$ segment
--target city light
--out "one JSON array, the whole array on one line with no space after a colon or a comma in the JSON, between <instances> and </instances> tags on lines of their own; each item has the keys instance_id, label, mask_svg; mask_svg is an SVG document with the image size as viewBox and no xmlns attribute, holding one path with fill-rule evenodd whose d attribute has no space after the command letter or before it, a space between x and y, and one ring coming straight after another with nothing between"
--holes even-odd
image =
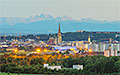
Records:
<instances>
[{"instance_id":1,"label":"city light","mask_svg":"<svg viewBox=\"0 0 120 75\"><path fill-rule=\"evenodd\" d=\"M36 50L39 54L40 50L38 47Z\"/></svg>"},{"instance_id":2,"label":"city light","mask_svg":"<svg viewBox=\"0 0 120 75\"><path fill-rule=\"evenodd\" d=\"M72 50L75 54L76 52L76 50L72 48L69 50Z\"/></svg>"},{"instance_id":3,"label":"city light","mask_svg":"<svg viewBox=\"0 0 120 75\"><path fill-rule=\"evenodd\" d=\"M45 46L48 47L48 45Z\"/></svg>"},{"instance_id":4,"label":"city light","mask_svg":"<svg viewBox=\"0 0 120 75\"><path fill-rule=\"evenodd\" d=\"M70 50L74 50L72 47Z\"/></svg>"},{"instance_id":5,"label":"city light","mask_svg":"<svg viewBox=\"0 0 120 75\"><path fill-rule=\"evenodd\" d=\"M47 49L44 49L44 52L47 52Z\"/></svg>"},{"instance_id":6,"label":"city light","mask_svg":"<svg viewBox=\"0 0 120 75\"><path fill-rule=\"evenodd\" d=\"M58 55L60 52L61 51L57 51Z\"/></svg>"},{"instance_id":7,"label":"city light","mask_svg":"<svg viewBox=\"0 0 120 75\"><path fill-rule=\"evenodd\" d=\"M18 50L19 49L14 49L15 54Z\"/></svg>"},{"instance_id":8,"label":"city light","mask_svg":"<svg viewBox=\"0 0 120 75\"><path fill-rule=\"evenodd\" d=\"M88 49L88 45L86 43L85 48Z\"/></svg>"},{"instance_id":9,"label":"city light","mask_svg":"<svg viewBox=\"0 0 120 75\"><path fill-rule=\"evenodd\" d=\"M75 52L77 51L73 50L74 53L77 53Z\"/></svg>"},{"instance_id":10,"label":"city light","mask_svg":"<svg viewBox=\"0 0 120 75\"><path fill-rule=\"evenodd\" d=\"M92 49L89 49L89 53L92 53Z\"/></svg>"}]
</instances>

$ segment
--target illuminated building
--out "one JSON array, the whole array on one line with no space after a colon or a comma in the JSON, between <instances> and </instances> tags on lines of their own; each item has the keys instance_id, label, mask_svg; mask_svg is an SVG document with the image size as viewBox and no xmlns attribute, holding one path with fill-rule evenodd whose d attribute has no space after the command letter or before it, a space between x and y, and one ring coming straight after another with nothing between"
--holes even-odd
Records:
<instances>
[{"instance_id":1,"label":"illuminated building","mask_svg":"<svg viewBox=\"0 0 120 75\"><path fill-rule=\"evenodd\" d=\"M92 44L90 36L88 37L88 41L91 45Z\"/></svg>"},{"instance_id":2,"label":"illuminated building","mask_svg":"<svg viewBox=\"0 0 120 75\"><path fill-rule=\"evenodd\" d=\"M70 46L58 47L60 46L56 47L58 46L54 47L55 50L64 51L74 49L72 50L76 50L78 49L74 46Z\"/></svg>"},{"instance_id":3,"label":"illuminated building","mask_svg":"<svg viewBox=\"0 0 120 75\"><path fill-rule=\"evenodd\" d=\"M62 37L60 28L60 24L59 22L59 26L58 35L58 44L62 42Z\"/></svg>"},{"instance_id":4,"label":"illuminated building","mask_svg":"<svg viewBox=\"0 0 120 75\"><path fill-rule=\"evenodd\" d=\"M58 41L56 37L50 37L48 41L46 42L50 45L57 45L58 43Z\"/></svg>"},{"instance_id":5,"label":"illuminated building","mask_svg":"<svg viewBox=\"0 0 120 75\"><path fill-rule=\"evenodd\" d=\"M72 46L75 46L80 49L88 49L89 43L88 41L74 41L72 44Z\"/></svg>"},{"instance_id":6,"label":"illuminated building","mask_svg":"<svg viewBox=\"0 0 120 75\"><path fill-rule=\"evenodd\" d=\"M54 37L50 37L48 41L48 44L51 45L55 44L54 39Z\"/></svg>"},{"instance_id":7,"label":"illuminated building","mask_svg":"<svg viewBox=\"0 0 120 75\"><path fill-rule=\"evenodd\" d=\"M90 35L88 38L88 42L91 42Z\"/></svg>"},{"instance_id":8,"label":"illuminated building","mask_svg":"<svg viewBox=\"0 0 120 75\"><path fill-rule=\"evenodd\" d=\"M54 41L55 45L57 44L57 39L56 37Z\"/></svg>"},{"instance_id":9,"label":"illuminated building","mask_svg":"<svg viewBox=\"0 0 120 75\"><path fill-rule=\"evenodd\" d=\"M113 50L109 49L104 51L104 56L108 57L111 56L117 56L117 50Z\"/></svg>"},{"instance_id":10,"label":"illuminated building","mask_svg":"<svg viewBox=\"0 0 120 75\"><path fill-rule=\"evenodd\" d=\"M6 51L14 51L16 49L14 48L6 48Z\"/></svg>"},{"instance_id":11,"label":"illuminated building","mask_svg":"<svg viewBox=\"0 0 120 75\"><path fill-rule=\"evenodd\" d=\"M108 57L111 56L117 56L117 49L115 47L113 51L112 48L113 50L113 46L112 43L111 45L112 41L110 37L109 45L109 49L108 49L104 51L104 56Z\"/></svg>"}]
</instances>

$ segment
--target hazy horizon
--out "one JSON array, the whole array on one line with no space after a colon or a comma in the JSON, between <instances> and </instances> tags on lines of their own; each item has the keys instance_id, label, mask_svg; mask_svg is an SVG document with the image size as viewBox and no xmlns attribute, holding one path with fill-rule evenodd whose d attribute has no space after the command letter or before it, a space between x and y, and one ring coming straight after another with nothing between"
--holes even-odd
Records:
<instances>
[{"instance_id":1,"label":"hazy horizon","mask_svg":"<svg viewBox=\"0 0 120 75\"><path fill-rule=\"evenodd\" d=\"M32 16L38 15L42 13L44 13L53 14L51 15L55 17L58 16L64 16L64 15L72 17L73 19L80 20L82 18L90 18L98 20L106 20L111 21L120 20L120 1L118 0L18 0L20 1L16 0L0 0L0 17L20 17L24 18Z\"/></svg>"},{"instance_id":2,"label":"hazy horizon","mask_svg":"<svg viewBox=\"0 0 120 75\"><path fill-rule=\"evenodd\" d=\"M58 25L60 21L61 23L61 31L64 32L71 32L79 30L92 31L111 31L115 32L115 31L119 32L120 30L120 0L0 0L0 32L3 33L26 33L24 32L31 33L56 33L58 30ZM46 13L42 15L41 14L41 13ZM4 17L6 18L3 18Z\"/></svg>"}]
</instances>

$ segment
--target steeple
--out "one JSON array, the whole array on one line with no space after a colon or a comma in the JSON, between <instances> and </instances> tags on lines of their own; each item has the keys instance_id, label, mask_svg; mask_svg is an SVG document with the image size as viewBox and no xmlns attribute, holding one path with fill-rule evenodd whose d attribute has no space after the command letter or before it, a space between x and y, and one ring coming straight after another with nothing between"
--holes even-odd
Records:
<instances>
[{"instance_id":1,"label":"steeple","mask_svg":"<svg viewBox=\"0 0 120 75\"><path fill-rule=\"evenodd\" d=\"M59 22L59 26L58 35L58 44L62 42L62 37L60 28L60 24Z\"/></svg>"},{"instance_id":2,"label":"steeple","mask_svg":"<svg viewBox=\"0 0 120 75\"><path fill-rule=\"evenodd\" d=\"M60 28L60 22L59 24L59 28L58 33L61 33Z\"/></svg>"}]
</instances>

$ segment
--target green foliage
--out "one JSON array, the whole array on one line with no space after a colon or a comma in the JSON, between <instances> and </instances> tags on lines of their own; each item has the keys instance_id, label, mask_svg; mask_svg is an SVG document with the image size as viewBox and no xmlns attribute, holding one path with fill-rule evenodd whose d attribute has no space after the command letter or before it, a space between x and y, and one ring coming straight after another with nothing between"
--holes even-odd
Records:
<instances>
[{"instance_id":1,"label":"green foliage","mask_svg":"<svg viewBox=\"0 0 120 75\"><path fill-rule=\"evenodd\" d=\"M31 59L30 64L31 65L28 65L25 59L20 59L6 58L2 58L2 64L0 65L1 69L1 72L19 73L34 74L52 74L69 75L78 75L76 74L85 75L94 75L99 74L97 75L101 74L104 75L111 74L115 75L120 72L120 57L118 56L110 57L106 57L99 55L97 56L90 56L78 58L71 58L71 57L66 59L62 59L58 61L60 62L56 61L51 63L53 66L53 64L55 65L57 64L62 66L64 68L59 70L54 70L43 68L43 64L44 60L41 58L37 58ZM69 69L74 65L83 65L84 69L83 70ZM19 64L13 63L12 63L12 61L15 61ZM6 63L7 61L7 65Z\"/></svg>"},{"instance_id":2,"label":"green foliage","mask_svg":"<svg viewBox=\"0 0 120 75\"><path fill-rule=\"evenodd\" d=\"M76 65L79 64L84 66L84 71L92 72L99 73L107 73L120 72L120 60L119 62L120 58L120 57L115 56L117 57L106 57L99 55L97 56L90 56L78 58L74 58L62 59L62 63L61 63L63 66L68 68L72 68L72 65Z\"/></svg>"},{"instance_id":3,"label":"green foliage","mask_svg":"<svg viewBox=\"0 0 120 75\"><path fill-rule=\"evenodd\" d=\"M120 38L119 37L115 37L116 34L120 35L120 33L115 32L111 33L103 33L89 32L86 31L82 32L72 32L62 33L62 37L63 35L62 39L65 41L69 41L82 40L87 40L88 36L90 35L91 36L91 40L96 40L97 42L104 41L106 40L104 39L107 39L111 37L111 38L115 40L120 41ZM24 36L26 35L21 36L21 39L27 39L27 38L39 40L36 38L36 36L41 38L40 39L40 40L45 41L46 41L50 38L48 37L53 37L58 35L56 34L40 34L35 36L35 35L30 34L28 35ZM16 37L14 36L6 36L6 38L10 40L10 39L14 39Z\"/></svg>"},{"instance_id":4,"label":"green foliage","mask_svg":"<svg viewBox=\"0 0 120 75\"><path fill-rule=\"evenodd\" d=\"M120 59L114 63L114 68L116 72L120 72Z\"/></svg>"},{"instance_id":5,"label":"green foliage","mask_svg":"<svg viewBox=\"0 0 120 75\"><path fill-rule=\"evenodd\" d=\"M44 60L41 58L35 58L30 61L31 66L33 64L37 65L38 64L43 64Z\"/></svg>"}]
</instances>

